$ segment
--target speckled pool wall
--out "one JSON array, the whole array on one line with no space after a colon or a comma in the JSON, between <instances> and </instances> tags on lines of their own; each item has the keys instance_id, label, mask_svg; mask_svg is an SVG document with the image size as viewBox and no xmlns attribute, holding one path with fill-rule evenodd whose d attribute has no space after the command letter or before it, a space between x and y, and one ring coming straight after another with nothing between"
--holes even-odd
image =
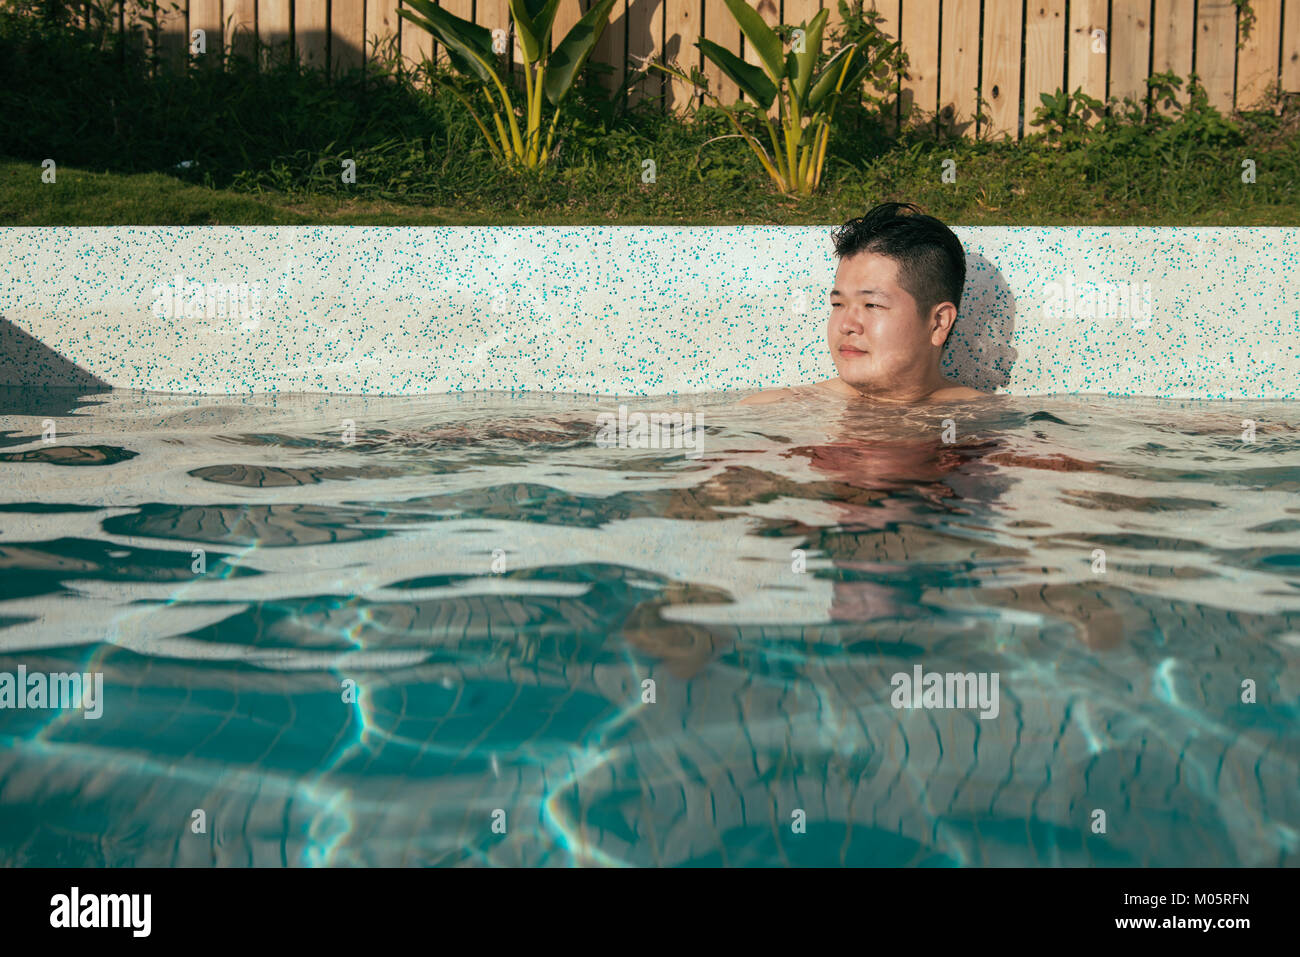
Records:
<instances>
[{"instance_id":1,"label":"speckled pool wall","mask_svg":"<svg viewBox=\"0 0 1300 957\"><path fill-rule=\"evenodd\" d=\"M828 227L150 227L0 228L0 384L122 388L195 393L306 392L398 394L501 390L657 395L781 386L832 376L824 338L835 261ZM1015 394L1074 392L1204 398L1295 398L1300 372L1300 228L953 227L967 250L969 276L944 371L969 385Z\"/></svg>"}]
</instances>

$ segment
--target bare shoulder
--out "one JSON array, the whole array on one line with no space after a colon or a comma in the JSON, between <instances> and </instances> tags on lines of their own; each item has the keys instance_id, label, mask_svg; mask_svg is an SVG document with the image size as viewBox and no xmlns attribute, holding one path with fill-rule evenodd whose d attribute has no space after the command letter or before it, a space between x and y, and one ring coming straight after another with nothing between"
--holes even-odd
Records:
<instances>
[{"instance_id":1,"label":"bare shoulder","mask_svg":"<svg viewBox=\"0 0 1300 957\"><path fill-rule=\"evenodd\" d=\"M757 405L768 404L791 398L797 393L793 388L782 388L780 389L766 390L742 399L739 404L744 405Z\"/></svg>"},{"instance_id":2,"label":"bare shoulder","mask_svg":"<svg viewBox=\"0 0 1300 957\"><path fill-rule=\"evenodd\" d=\"M928 397L928 401L960 401L987 397L993 394L953 383L934 392Z\"/></svg>"},{"instance_id":3,"label":"bare shoulder","mask_svg":"<svg viewBox=\"0 0 1300 957\"><path fill-rule=\"evenodd\" d=\"M796 397L813 397L824 398L831 397L844 398L845 391L854 394L841 384L836 377L822 381L793 387L767 390L743 399L739 404L746 405L767 404Z\"/></svg>"}]
</instances>

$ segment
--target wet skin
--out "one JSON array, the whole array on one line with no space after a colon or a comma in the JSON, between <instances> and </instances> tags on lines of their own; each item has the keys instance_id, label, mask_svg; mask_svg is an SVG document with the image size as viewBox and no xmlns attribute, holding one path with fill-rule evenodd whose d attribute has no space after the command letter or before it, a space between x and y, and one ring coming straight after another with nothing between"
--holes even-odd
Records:
<instances>
[{"instance_id":1,"label":"wet skin","mask_svg":"<svg viewBox=\"0 0 1300 957\"><path fill-rule=\"evenodd\" d=\"M827 341L838 376L815 384L762 392L743 400L741 404L766 404L804 393L833 394L846 399L905 404L975 399L988 395L943 377L939 370L943 347L957 318L956 304L943 302L923 312L911 294L899 282L899 265L894 259L873 253L861 253L841 259L830 296L831 309L827 327Z\"/></svg>"}]
</instances>

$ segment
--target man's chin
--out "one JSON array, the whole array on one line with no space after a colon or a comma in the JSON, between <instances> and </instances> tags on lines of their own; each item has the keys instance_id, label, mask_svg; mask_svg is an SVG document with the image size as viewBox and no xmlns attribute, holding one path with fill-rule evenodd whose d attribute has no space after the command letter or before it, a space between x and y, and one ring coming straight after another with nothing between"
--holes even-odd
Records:
<instances>
[{"instance_id":1,"label":"man's chin","mask_svg":"<svg viewBox=\"0 0 1300 957\"><path fill-rule=\"evenodd\" d=\"M871 379L864 378L860 375L850 377L840 374L839 380L845 388L859 394L869 394L881 391L881 385Z\"/></svg>"}]
</instances>

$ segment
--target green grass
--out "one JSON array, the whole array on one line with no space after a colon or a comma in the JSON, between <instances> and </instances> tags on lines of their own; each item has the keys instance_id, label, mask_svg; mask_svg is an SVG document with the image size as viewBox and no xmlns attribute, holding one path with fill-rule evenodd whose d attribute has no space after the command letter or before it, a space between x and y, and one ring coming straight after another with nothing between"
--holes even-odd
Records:
<instances>
[{"instance_id":1,"label":"green grass","mask_svg":"<svg viewBox=\"0 0 1300 957\"><path fill-rule=\"evenodd\" d=\"M912 201L949 223L965 225L1300 225L1300 96L1283 98L1279 109L1223 116L1191 96L1173 118L1135 122L1117 113L1089 129L1063 114L1055 133L999 143L956 138L927 125L888 134L877 113L858 104L840 110L821 192L805 200L778 195L754 158L716 109L679 117L610 100L593 69L577 92L555 163L543 171L517 175L495 168L477 130L453 98L402 75L358 71L332 81L288 62L258 69L245 61L157 76L129 50L105 47L89 36L0 15L0 116L6 129L0 159L0 225L443 224L825 224L842 222L885 200ZM49 156L59 162L57 183L42 183L40 162ZM344 184L339 174L345 157L357 161L357 184ZM1241 161L1256 161L1257 182L1241 183ZM641 181L645 159L656 161L656 182ZM942 182L943 162L956 162L956 183Z\"/></svg>"},{"instance_id":2,"label":"green grass","mask_svg":"<svg viewBox=\"0 0 1300 957\"><path fill-rule=\"evenodd\" d=\"M1214 171L1223 182L1217 186L1187 171L1152 201L1111 196L1099 202L1098 190L1121 194L1125 183L1095 184L1082 175L1068 180L1050 165L1015 150L1002 149L981 153L968 150L946 151L957 160L958 184L939 184L940 157L886 156L863 171L836 178L821 195L800 202L776 195L758 174L715 188L686 172L675 176L671 161L660 167L655 185L641 184L638 167L554 178L563 183L515 180L516 195L495 197L497 184L452 205L396 202L359 188L358 194L236 190L199 185L159 173L128 174L61 166L54 184L41 183L41 166L31 161L0 159L0 225L25 226L335 224L340 225L556 225L641 224L721 225L738 223L821 224L841 222L884 200L913 200L949 223L967 225L1300 225L1300 197L1292 184L1282 198L1264 169L1254 185L1243 184L1229 162Z\"/></svg>"}]
</instances>

